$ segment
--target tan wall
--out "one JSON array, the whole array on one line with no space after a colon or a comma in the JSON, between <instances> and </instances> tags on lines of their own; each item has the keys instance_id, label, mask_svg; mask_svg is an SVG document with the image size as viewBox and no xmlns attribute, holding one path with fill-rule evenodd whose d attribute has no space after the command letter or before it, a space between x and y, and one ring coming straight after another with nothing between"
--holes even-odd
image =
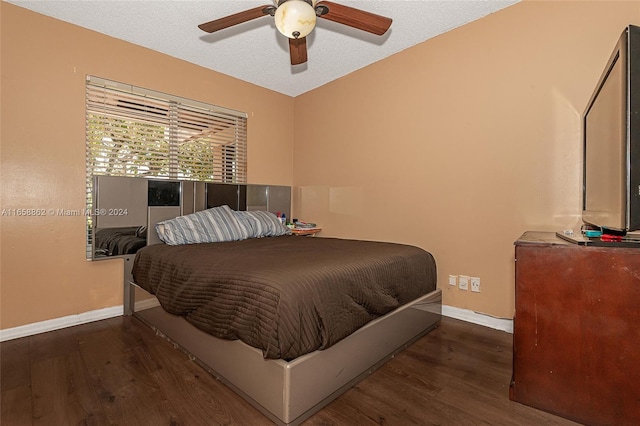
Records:
<instances>
[{"instance_id":1,"label":"tan wall","mask_svg":"<svg viewBox=\"0 0 640 426\"><path fill-rule=\"evenodd\" d=\"M297 189L293 208L301 219L320 223L324 235L413 243L431 251L436 257L445 304L501 317L512 318L514 307L514 241L526 230L562 230L580 225L581 146L579 117L624 26L640 23L640 2L525 1L428 41L296 98L294 180ZM448 287L448 274L480 276L483 292L477 294Z\"/></svg>"},{"instance_id":2,"label":"tan wall","mask_svg":"<svg viewBox=\"0 0 640 426\"><path fill-rule=\"evenodd\" d=\"M87 73L248 112L249 116L249 182L296 185L294 215L323 225L325 235L404 242L420 245L435 254L446 304L506 318L513 314L513 241L526 229L560 230L579 224L580 148L580 114L622 28L629 23L640 24L639 2L525 2L450 32L299 97L293 99L151 51L21 9L5 2L0 3L1 35L0 208L83 208L84 197L84 80ZM121 265L113 261L85 262L82 219L57 217L31 218L1 216L0 221L0 330L122 304ZM472 294L449 288L445 282L448 274L464 274L482 277L482 294Z\"/></svg>"},{"instance_id":3,"label":"tan wall","mask_svg":"<svg viewBox=\"0 0 640 426\"><path fill-rule=\"evenodd\" d=\"M93 75L248 112L248 178L250 183L292 185L293 111L294 99L173 58L1 2L1 46L1 208L83 209L84 205L85 163L84 85L86 74ZM122 267L119 261L86 262L84 245L84 219L79 217L14 217L0 216L0 298L0 328L4 329L122 304Z\"/></svg>"}]
</instances>

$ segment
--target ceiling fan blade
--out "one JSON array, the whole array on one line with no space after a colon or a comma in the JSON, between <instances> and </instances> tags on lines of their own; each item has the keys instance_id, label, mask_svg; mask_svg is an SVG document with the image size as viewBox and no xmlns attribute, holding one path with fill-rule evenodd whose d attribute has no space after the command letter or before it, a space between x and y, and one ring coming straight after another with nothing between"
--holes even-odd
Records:
<instances>
[{"instance_id":1,"label":"ceiling fan blade","mask_svg":"<svg viewBox=\"0 0 640 426\"><path fill-rule=\"evenodd\" d=\"M389 28L392 22L392 19L351 7L326 1L321 1L316 6L316 10L320 13L320 17L342 24L368 32L378 35L383 35Z\"/></svg>"},{"instance_id":2,"label":"ceiling fan blade","mask_svg":"<svg viewBox=\"0 0 640 426\"><path fill-rule=\"evenodd\" d=\"M289 46L291 62L291 65L298 65L307 62L307 54L306 37L295 39L289 39Z\"/></svg>"},{"instance_id":3,"label":"ceiling fan blade","mask_svg":"<svg viewBox=\"0 0 640 426\"><path fill-rule=\"evenodd\" d=\"M267 15L270 15L275 12L275 7L271 5L265 5L231 15L198 25L200 29L206 32L211 33L245 22Z\"/></svg>"}]
</instances>

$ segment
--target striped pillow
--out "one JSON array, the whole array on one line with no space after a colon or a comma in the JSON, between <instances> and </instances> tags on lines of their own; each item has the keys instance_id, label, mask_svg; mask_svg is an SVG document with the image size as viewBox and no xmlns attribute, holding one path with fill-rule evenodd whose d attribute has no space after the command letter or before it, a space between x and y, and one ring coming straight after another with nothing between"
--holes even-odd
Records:
<instances>
[{"instance_id":1,"label":"striped pillow","mask_svg":"<svg viewBox=\"0 0 640 426\"><path fill-rule=\"evenodd\" d=\"M241 223L237 218L233 210L225 205L223 206L214 208L160 222L156 226L156 230L160 239L168 245L175 245L201 243L231 241L247 239L251 235L251 230Z\"/></svg>"},{"instance_id":2,"label":"striped pillow","mask_svg":"<svg viewBox=\"0 0 640 426\"><path fill-rule=\"evenodd\" d=\"M257 238L271 236L291 235L291 230L282 224L281 220L273 213L266 211L236 211L235 213L241 223L246 228L250 230L250 238Z\"/></svg>"}]
</instances>

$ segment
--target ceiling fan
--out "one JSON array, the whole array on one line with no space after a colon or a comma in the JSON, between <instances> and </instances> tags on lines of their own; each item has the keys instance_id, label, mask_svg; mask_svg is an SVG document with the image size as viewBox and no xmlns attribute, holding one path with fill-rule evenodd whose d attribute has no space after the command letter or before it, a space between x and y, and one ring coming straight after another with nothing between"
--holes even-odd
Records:
<instances>
[{"instance_id":1,"label":"ceiling fan","mask_svg":"<svg viewBox=\"0 0 640 426\"><path fill-rule=\"evenodd\" d=\"M211 33L264 16L269 15L274 17L276 28L284 35L289 38L289 49L292 66L307 62L307 55L306 36L314 29L317 17L326 19L361 30L378 35L383 35L390 27L392 19L351 7L327 1L307 0L274 0L275 5L268 5L260 6L202 24L198 26L203 31Z\"/></svg>"}]
</instances>

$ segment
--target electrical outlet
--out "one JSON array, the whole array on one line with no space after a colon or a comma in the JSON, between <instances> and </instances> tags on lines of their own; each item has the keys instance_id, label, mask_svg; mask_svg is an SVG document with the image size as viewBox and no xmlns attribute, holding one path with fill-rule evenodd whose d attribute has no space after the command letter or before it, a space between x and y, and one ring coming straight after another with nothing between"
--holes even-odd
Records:
<instances>
[{"instance_id":1,"label":"electrical outlet","mask_svg":"<svg viewBox=\"0 0 640 426\"><path fill-rule=\"evenodd\" d=\"M454 286L458 285L457 284L457 275L449 275L448 280L449 285Z\"/></svg>"},{"instance_id":2,"label":"electrical outlet","mask_svg":"<svg viewBox=\"0 0 640 426\"><path fill-rule=\"evenodd\" d=\"M480 292L480 278L478 277L471 277L470 281L471 287L471 291L474 292Z\"/></svg>"},{"instance_id":3,"label":"electrical outlet","mask_svg":"<svg viewBox=\"0 0 640 426\"><path fill-rule=\"evenodd\" d=\"M458 286L460 290L468 290L470 276L460 275L458 281Z\"/></svg>"}]
</instances>

